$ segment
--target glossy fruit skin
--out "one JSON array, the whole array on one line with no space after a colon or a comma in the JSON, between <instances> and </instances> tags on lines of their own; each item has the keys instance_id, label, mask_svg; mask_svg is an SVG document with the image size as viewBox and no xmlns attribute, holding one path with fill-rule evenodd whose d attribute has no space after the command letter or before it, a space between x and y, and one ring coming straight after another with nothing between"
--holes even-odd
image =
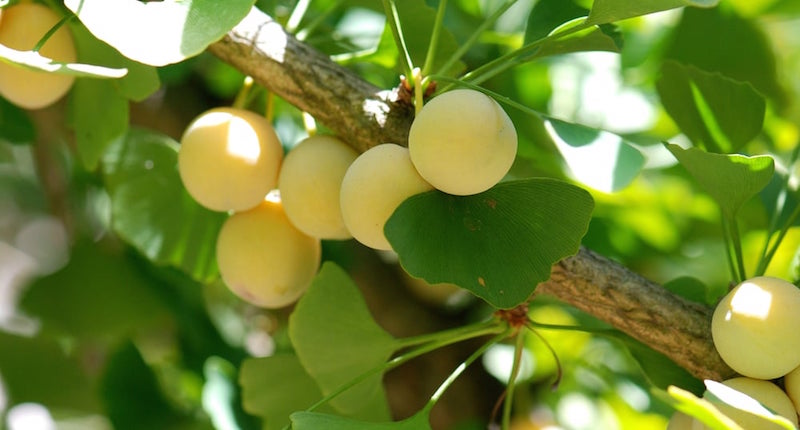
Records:
<instances>
[{"instance_id":1,"label":"glossy fruit skin","mask_svg":"<svg viewBox=\"0 0 800 430\"><path fill-rule=\"evenodd\" d=\"M800 365L800 291L792 284L782 279L770 277L756 277L743 282L730 291L718 304L713 314L711 326L713 340L716 348L723 360L734 370L742 375L760 379L774 379L784 375Z\"/></svg>"},{"instance_id":2,"label":"glossy fruit skin","mask_svg":"<svg viewBox=\"0 0 800 430\"><path fill-rule=\"evenodd\" d=\"M342 182L340 197L343 218L346 226L355 239L369 247L380 250L391 250L391 246L384 234L385 223L401 203L406 199L416 194L431 190L432 186L423 179L412 165L407 148L394 144L380 144L366 151L357 158L348 169Z\"/></svg>"},{"instance_id":3,"label":"glossy fruit skin","mask_svg":"<svg viewBox=\"0 0 800 430\"><path fill-rule=\"evenodd\" d=\"M515 158L517 147L517 136L515 128L509 117L496 101L480 92L469 89L457 89L441 94L425 104L414 120L409 132L409 148L411 159L421 176L439 190L453 195L471 195L487 190L499 182L508 172Z\"/></svg>"},{"instance_id":4,"label":"glossy fruit skin","mask_svg":"<svg viewBox=\"0 0 800 430\"><path fill-rule=\"evenodd\" d=\"M307 290L319 267L321 258L321 247L319 239L310 237L297 230L289 221L280 202L266 198L260 205L247 211L236 213L227 219L219 233L216 248L217 261L222 279L231 291L244 300L262 308L282 308L294 302Z\"/></svg>"},{"instance_id":5,"label":"glossy fruit skin","mask_svg":"<svg viewBox=\"0 0 800 430\"><path fill-rule=\"evenodd\" d=\"M283 158L283 149L276 133L266 118L250 111L234 108L223 107L212 109L200 115L192 121L182 136L178 156L178 166L181 179L189 194L204 207L216 211L243 211L259 205L269 191L277 186L278 175Z\"/></svg>"},{"instance_id":6,"label":"glossy fruit skin","mask_svg":"<svg viewBox=\"0 0 800 430\"><path fill-rule=\"evenodd\" d=\"M285 210L289 218L296 227L308 235L322 239L342 240L353 237L345 226L340 207L340 188L346 171L359 154L340 140L332 136L316 135L303 140L288 153L281 168L278 185Z\"/></svg>"},{"instance_id":7,"label":"glossy fruit skin","mask_svg":"<svg viewBox=\"0 0 800 430\"><path fill-rule=\"evenodd\" d=\"M40 109L53 104L68 92L75 80L74 76L33 70L0 62L0 96L21 108L30 109ZM44 5L25 2L4 9L0 18L0 44L19 51L31 51L49 30L61 20L60 16ZM61 62L71 63L76 61L76 53L73 38L67 26L61 26L48 40L39 51L39 55Z\"/></svg>"},{"instance_id":8,"label":"glossy fruit skin","mask_svg":"<svg viewBox=\"0 0 800 430\"><path fill-rule=\"evenodd\" d=\"M798 414L800 414L800 366L792 371L785 375L784 382L785 390L787 394L792 401Z\"/></svg>"},{"instance_id":9,"label":"glossy fruit skin","mask_svg":"<svg viewBox=\"0 0 800 430\"><path fill-rule=\"evenodd\" d=\"M798 425L797 414L791 401L779 387L769 381L745 377L737 377L722 381L723 384L753 398L782 417L786 418L796 426ZM715 404L719 410L738 424L745 430L777 430L784 428L769 422L750 413L725 404ZM699 428L704 429L708 427L701 424Z\"/></svg>"}]
</instances>

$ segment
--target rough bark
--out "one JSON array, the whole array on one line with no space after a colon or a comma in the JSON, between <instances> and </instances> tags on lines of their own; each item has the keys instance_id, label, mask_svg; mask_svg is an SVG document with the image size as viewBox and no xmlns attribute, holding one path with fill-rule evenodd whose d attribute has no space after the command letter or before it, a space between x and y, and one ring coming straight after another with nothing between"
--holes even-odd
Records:
<instances>
[{"instance_id":1,"label":"rough bark","mask_svg":"<svg viewBox=\"0 0 800 430\"><path fill-rule=\"evenodd\" d=\"M398 100L397 91L381 89L367 82L351 71L331 61L327 56L300 42L267 15L254 8L244 20L218 42L209 47L210 52L250 76L258 83L312 116L361 152L380 143L405 144L413 115L413 106Z\"/></svg>"},{"instance_id":2,"label":"rough bark","mask_svg":"<svg viewBox=\"0 0 800 430\"><path fill-rule=\"evenodd\" d=\"M409 105L398 101L396 92L381 90L285 32L282 27L265 14L254 9L247 17L221 40L209 47L210 52L252 77L258 83L314 117L360 151L383 142L405 143L414 111ZM551 279L539 286L539 293L549 294L607 322L665 355L697 377L719 380L734 375L733 371L721 360L713 345L710 333L711 309L685 300L617 263L582 248L577 255L566 259L554 266Z\"/></svg>"}]
</instances>

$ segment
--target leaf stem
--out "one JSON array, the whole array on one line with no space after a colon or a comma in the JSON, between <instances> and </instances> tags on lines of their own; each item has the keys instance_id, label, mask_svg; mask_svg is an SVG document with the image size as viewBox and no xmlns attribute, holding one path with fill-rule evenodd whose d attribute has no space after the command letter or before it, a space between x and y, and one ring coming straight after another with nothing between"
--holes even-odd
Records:
<instances>
[{"instance_id":1,"label":"leaf stem","mask_svg":"<svg viewBox=\"0 0 800 430\"><path fill-rule=\"evenodd\" d=\"M798 204L782 227L768 252L766 252L759 265L757 272L758 275L763 275L772 259L776 253L782 241L785 237L791 227L800 215L800 204Z\"/></svg>"},{"instance_id":2,"label":"leaf stem","mask_svg":"<svg viewBox=\"0 0 800 430\"><path fill-rule=\"evenodd\" d=\"M792 177L791 173L787 173L786 178L776 199L773 216L771 218L764 245L755 274L755 276L760 276L764 274L770 262L788 231L800 215L800 203L797 203L791 214L781 227L777 238L773 242L772 238L778 227L778 223L787 208L787 204L791 191L790 181ZM796 145L792 152L789 161L789 166L794 166L800 156L800 145Z\"/></svg>"},{"instance_id":3,"label":"leaf stem","mask_svg":"<svg viewBox=\"0 0 800 430\"><path fill-rule=\"evenodd\" d=\"M428 343L445 341L449 340L453 343L468 339L502 332L504 326L500 320L493 319L447 330L410 337L402 338L397 340L398 350Z\"/></svg>"},{"instance_id":4,"label":"leaf stem","mask_svg":"<svg viewBox=\"0 0 800 430\"><path fill-rule=\"evenodd\" d=\"M243 81L242 86L238 92L231 106L238 109L245 109L248 104L250 95L253 87L254 81L252 77L246 76Z\"/></svg>"},{"instance_id":5,"label":"leaf stem","mask_svg":"<svg viewBox=\"0 0 800 430\"><path fill-rule=\"evenodd\" d=\"M743 251L741 239L737 220L734 217L730 222L729 226L731 230L731 236L733 240L734 249L737 261L737 264L739 271L740 282L747 279L745 265L743 255Z\"/></svg>"},{"instance_id":6,"label":"leaf stem","mask_svg":"<svg viewBox=\"0 0 800 430\"><path fill-rule=\"evenodd\" d=\"M426 58L422 68L421 76L427 75L434 64L436 52L441 31L447 2L447 0L440 0L435 18L434 24L428 49L426 54ZM415 82L420 86L421 82Z\"/></svg>"},{"instance_id":7,"label":"leaf stem","mask_svg":"<svg viewBox=\"0 0 800 430\"><path fill-rule=\"evenodd\" d=\"M310 34L326 19L343 5L346 0L337 0L333 5L329 7L321 14L314 19L300 30L296 33L296 38L301 41L305 41Z\"/></svg>"},{"instance_id":8,"label":"leaf stem","mask_svg":"<svg viewBox=\"0 0 800 430\"><path fill-rule=\"evenodd\" d=\"M563 368L557 353L553 347L542 334L535 329L537 325L539 326L546 325L535 322L529 318L525 325L531 332L533 334L538 337L549 351L553 357L555 362L557 371L556 375L556 379L550 388L556 389L560 385L563 375ZM607 334L610 330L604 330Z\"/></svg>"},{"instance_id":9,"label":"leaf stem","mask_svg":"<svg viewBox=\"0 0 800 430\"><path fill-rule=\"evenodd\" d=\"M510 425L512 406L515 386L520 370L525 337L518 334L516 338L514 359L506 390L506 394L504 403L501 428L504 430L508 430Z\"/></svg>"},{"instance_id":10,"label":"leaf stem","mask_svg":"<svg viewBox=\"0 0 800 430\"><path fill-rule=\"evenodd\" d=\"M70 14L60 19L53 27L48 30L36 44L31 51L39 53L38 52L54 34L75 15Z\"/></svg>"},{"instance_id":11,"label":"leaf stem","mask_svg":"<svg viewBox=\"0 0 800 430\"><path fill-rule=\"evenodd\" d=\"M498 18L513 5L518 0L507 0L504 4L482 22L464 43L460 45L458 49L436 70L435 74L440 75L444 75L456 62L460 60L467 51L476 43L478 39L488 27L496 22Z\"/></svg>"},{"instance_id":12,"label":"leaf stem","mask_svg":"<svg viewBox=\"0 0 800 430\"><path fill-rule=\"evenodd\" d=\"M454 370L437 389L423 408L421 412L429 413L432 408L443 394L462 373L476 360L485 353L488 348L501 341L508 336L511 331L511 327L507 327L504 331L500 333L485 343L460 364Z\"/></svg>"},{"instance_id":13,"label":"leaf stem","mask_svg":"<svg viewBox=\"0 0 800 430\"><path fill-rule=\"evenodd\" d=\"M736 284L740 283L743 279L741 276L741 269L737 268L738 254L735 248L734 240L732 234L730 223L726 214L722 213L722 227L726 253L730 271L731 271L731 275Z\"/></svg>"},{"instance_id":14,"label":"leaf stem","mask_svg":"<svg viewBox=\"0 0 800 430\"><path fill-rule=\"evenodd\" d=\"M449 77L440 75L430 75L429 78L442 82L447 82L451 84L466 87L483 93L492 97L497 101L519 110L527 114L538 118L544 120L548 118L545 114L530 108L508 97L487 89L478 85Z\"/></svg>"},{"instance_id":15,"label":"leaf stem","mask_svg":"<svg viewBox=\"0 0 800 430\"><path fill-rule=\"evenodd\" d=\"M405 71L406 76L411 77L414 66L407 47L402 31L399 15L394 0L382 0L385 12L387 16L387 21L389 24L397 47L401 52L401 57Z\"/></svg>"},{"instance_id":16,"label":"leaf stem","mask_svg":"<svg viewBox=\"0 0 800 430\"><path fill-rule=\"evenodd\" d=\"M463 79L472 83L478 84L510 68L522 63L528 59L526 57L534 55L543 44L552 40L556 40L562 37L582 31L593 26L584 22L556 33L552 33L547 36L532 42L518 49L492 60L462 76Z\"/></svg>"},{"instance_id":17,"label":"leaf stem","mask_svg":"<svg viewBox=\"0 0 800 430\"><path fill-rule=\"evenodd\" d=\"M495 320L492 325L486 327L485 323L462 327L449 331L445 331L432 334L429 338L422 336L411 338L401 339L398 343L398 349L410 346L417 346L411 350L367 371L340 386L308 408L307 411L312 411L328 402L342 393L375 375L395 368L417 357L445 346L468 339L488 334L498 334L506 336L510 328L502 326ZM459 329L470 328L462 333L459 333Z\"/></svg>"},{"instance_id":18,"label":"leaf stem","mask_svg":"<svg viewBox=\"0 0 800 430\"><path fill-rule=\"evenodd\" d=\"M310 3L310 0L298 0L289 17L285 27L287 32L291 33L295 33L301 22L304 17Z\"/></svg>"}]
</instances>

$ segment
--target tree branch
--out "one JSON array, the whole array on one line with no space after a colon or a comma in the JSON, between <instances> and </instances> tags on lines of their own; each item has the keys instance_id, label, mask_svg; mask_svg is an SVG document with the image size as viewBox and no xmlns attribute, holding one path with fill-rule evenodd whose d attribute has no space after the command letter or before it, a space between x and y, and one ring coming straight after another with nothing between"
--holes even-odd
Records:
<instances>
[{"instance_id":1,"label":"tree branch","mask_svg":"<svg viewBox=\"0 0 800 430\"><path fill-rule=\"evenodd\" d=\"M210 52L253 78L258 83L300 109L308 113L358 150L362 152L371 147L383 143L406 144L408 132L413 116L413 106L399 100L396 91L385 91L365 81L351 71L333 62L325 55L302 43L288 33L269 16L253 8L249 15L221 40L208 48Z\"/></svg>"},{"instance_id":2,"label":"tree branch","mask_svg":"<svg viewBox=\"0 0 800 430\"><path fill-rule=\"evenodd\" d=\"M258 83L314 117L360 151L381 143L390 142L406 144L408 131L413 117L413 107L398 100L396 91L382 91L347 69L336 64L323 54L297 40L267 15L255 9L220 41L209 47L210 52L252 77ZM665 355L697 377L721 380L735 374L721 359L713 346L710 331L711 309L689 302L614 262L582 248L577 255L566 259L554 266L550 280L539 286L537 292L551 295L607 322Z\"/></svg>"}]
</instances>

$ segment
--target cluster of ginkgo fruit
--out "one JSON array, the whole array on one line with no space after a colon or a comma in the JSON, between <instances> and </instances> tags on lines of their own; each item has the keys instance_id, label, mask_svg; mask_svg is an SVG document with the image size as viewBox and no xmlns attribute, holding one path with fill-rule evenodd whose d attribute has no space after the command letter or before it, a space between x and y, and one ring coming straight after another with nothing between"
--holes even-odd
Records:
<instances>
[{"instance_id":1,"label":"cluster of ginkgo fruit","mask_svg":"<svg viewBox=\"0 0 800 430\"><path fill-rule=\"evenodd\" d=\"M723 384L754 399L797 427L800 410L800 289L788 281L773 277L761 276L746 280L735 287L718 303L712 317L711 329L714 345L724 362L741 376L722 381ZM744 408L736 408L727 404L719 404L718 408L744 430L762 430L783 429L779 424L769 422ZM677 414L671 419L669 429L683 429L700 430L706 428L701 422L682 414Z\"/></svg>"},{"instance_id":2,"label":"cluster of ginkgo fruit","mask_svg":"<svg viewBox=\"0 0 800 430\"><path fill-rule=\"evenodd\" d=\"M392 250L384 232L386 221L404 200L414 195L434 189L456 195L470 195L488 190L505 176L514 160L517 146L516 131L509 117L496 101L476 90L458 89L443 93L425 104L413 121L407 148L393 143L378 144L361 154L334 136L314 135L297 144L284 158L281 142L266 118L248 110L226 107L213 109L198 116L187 128L181 140L178 159L180 177L189 194L208 209L232 213L218 233L216 257L223 282L239 297L260 307L275 308L286 306L297 300L309 286L320 264L320 241L354 238L368 247L380 250Z\"/></svg>"},{"instance_id":3,"label":"cluster of ginkgo fruit","mask_svg":"<svg viewBox=\"0 0 800 430\"><path fill-rule=\"evenodd\" d=\"M38 55L58 62L71 63L76 60L75 44L69 29L63 25L50 35L42 46L36 47L45 35L62 21L56 12L43 5L30 2L21 2L0 10L0 44L5 48L25 52L37 49ZM74 76L29 69L19 65L4 62L0 62L0 96L19 107L27 109L40 109L53 104L67 93L74 82Z\"/></svg>"}]
</instances>

